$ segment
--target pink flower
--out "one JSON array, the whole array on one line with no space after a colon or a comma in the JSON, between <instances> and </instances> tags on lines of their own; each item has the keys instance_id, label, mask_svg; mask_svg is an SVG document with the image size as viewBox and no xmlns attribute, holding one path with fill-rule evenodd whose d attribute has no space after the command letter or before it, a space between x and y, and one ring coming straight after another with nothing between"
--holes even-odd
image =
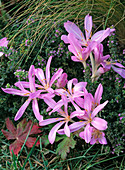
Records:
<instances>
[{"instance_id":1,"label":"pink flower","mask_svg":"<svg viewBox=\"0 0 125 170\"><path fill-rule=\"evenodd\" d=\"M84 24L85 28L85 32L86 40L82 32L77 25L72 22L68 21L65 24L64 22L64 26L67 32L70 33L74 34L75 38L79 41L80 44L84 46L88 46L89 44L89 42L96 41L98 43L102 42L103 40L113 32L116 30L114 29L107 28L106 30L102 30L97 32L92 36L92 24L93 26L92 20L92 16L89 16L89 14L85 16ZM61 39L66 43L69 43L68 37L66 35L62 35Z\"/></svg>"},{"instance_id":2,"label":"pink flower","mask_svg":"<svg viewBox=\"0 0 125 170\"><path fill-rule=\"evenodd\" d=\"M56 80L60 77L63 71L63 69L59 68L54 74L50 80L50 65L52 58L52 56L50 56L47 63L46 67L45 76L43 70L39 68L35 69L35 74L37 78L38 78L42 85L38 88L40 88L44 90L49 92L54 93L54 91L51 87L55 81Z\"/></svg>"},{"instance_id":3,"label":"pink flower","mask_svg":"<svg viewBox=\"0 0 125 170\"><path fill-rule=\"evenodd\" d=\"M70 114L74 117L76 116L80 119L82 119L78 122L76 122L70 125L69 126L70 132L73 132L80 129L81 128L85 127L83 132L80 133L80 136L83 136L84 133L84 138L87 144L88 143L91 141L92 135L92 129L94 127L95 128L98 130L105 130L107 127L107 122L105 120L98 117L97 116L98 112L100 112L108 102L109 101L106 101L102 104L100 104L101 97L102 95L103 89L101 84L99 84L99 85L95 93L94 99L92 95L92 94L87 92L87 90L85 91L84 98L84 109L86 110L81 110L80 108L76 107L76 111L72 112L72 114ZM60 134L64 134L64 130L63 131L62 129L58 130L59 135ZM90 125L94 126L93 127L92 127Z\"/></svg>"},{"instance_id":4,"label":"pink flower","mask_svg":"<svg viewBox=\"0 0 125 170\"><path fill-rule=\"evenodd\" d=\"M0 40L0 46L3 47L7 47L7 46L9 42L9 40L8 42L6 37L5 37L1 39Z\"/></svg>"},{"instance_id":5,"label":"pink flower","mask_svg":"<svg viewBox=\"0 0 125 170\"><path fill-rule=\"evenodd\" d=\"M32 108L35 115L36 119L40 120L39 121L43 119L44 118L40 115L39 110L38 103L36 98L39 98L39 96L42 91L43 90L40 90L36 91L35 84L35 69L33 65L31 65L31 68L30 66L28 77L29 75L29 82L18 82L14 84L21 90L19 90L12 88L5 88L7 89L2 88L3 91L10 94L13 94L21 96L28 97L28 99L26 101L21 107L18 111L14 119L16 121L21 118L21 117L25 111L27 107L31 101L32 99ZM30 88L30 91L26 90L24 87Z\"/></svg>"},{"instance_id":6,"label":"pink flower","mask_svg":"<svg viewBox=\"0 0 125 170\"><path fill-rule=\"evenodd\" d=\"M86 64L85 63L90 54L90 53L94 47L93 44L91 47L90 45L86 48L84 47L83 49L82 47L78 40L75 38L74 34L70 33L69 33L67 37L69 41L70 45L68 47L69 51L73 53L75 55L71 57L72 60L76 62L81 62L83 63L85 68L86 68Z\"/></svg>"},{"instance_id":7,"label":"pink flower","mask_svg":"<svg viewBox=\"0 0 125 170\"><path fill-rule=\"evenodd\" d=\"M90 144L94 145L92 144L98 143L103 144L107 144L107 143L104 132L97 130L99 129L93 128L92 131L92 137L90 143Z\"/></svg>"},{"instance_id":8,"label":"pink flower","mask_svg":"<svg viewBox=\"0 0 125 170\"><path fill-rule=\"evenodd\" d=\"M97 44L94 49L93 51L95 59L95 68L99 68L98 67L103 61L108 59L110 56L110 55L103 56L103 45L101 44Z\"/></svg>"},{"instance_id":9,"label":"pink flower","mask_svg":"<svg viewBox=\"0 0 125 170\"><path fill-rule=\"evenodd\" d=\"M125 78L125 67L121 64L116 62L112 62L104 60L101 64L102 64L104 71L105 72L110 70L111 68L116 72L122 77ZM116 68L116 66L117 66L117 67Z\"/></svg>"},{"instance_id":10,"label":"pink flower","mask_svg":"<svg viewBox=\"0 0 125 170\"><path fill-rule=\"evenodd\" d=\"M45 120L40 121L39 124L40 126L44 126L52 123L58 122L60 123L58 123L53 127L49 133L48 138L51 144L53 144L55 140L57 131L58 131L60 127L64 124L65 124L63 129L64 133L65 135L66 133L66 136L70 137L70 130L68 124L69 120L70 122L71 120L74 116L74 115L69 116L68 113L67 109L68 105L68 102L66 97L64 95L63 99L64 105L64 111L61 109L58 110L58 114L63 117L54 118L50 118ZM50 108L54 108L54 107L56 104L56 102L52 99L51 98L52 102L50 103L49 104ZM47 98L46 100L48 100Z\"/></svg>"},{"instance_id":11,"label":"pink flower","mask_svg":"<svg viewBox=\"0 0 125 170\"><path fill-rule=\"evenodd\" d=\"M92 110L97 106L100 104L100 100L102 99L103 87L101 83L100 83L97 88L95 93L94 98L91 93L87 93L89 92L85 89L87 88L84 88L84 100L87 100L85 99L89 96L88 95L92 96L90 97L92 102ZM85 107L86 103L85 101L84 105L84 108L86 108L86 105Z\"/></svg>"},{"instance_id":12,"label":"pink flower","mask_svg":"<svg viewBox=\"0 0 125 170\"><path fill-rule=\"evenodd\" d=\"M56 85L57 87L58 88L62 88L66 86L64 85L66 85L68 81L67 78L67 74L65 73L63 73L57 81Z\"/></svg>"},{"instance_id":13,"label":"pink flower","mask_svg":"<svg viewBox=\"0 0 125 170\"><path fill-rule=\"evenodd\" d=\"M0 47L7 47L7 46L9 42L9 40L8 42L6 37L5 37L1 39L0 40ZM5 53L1 52L0 52L0 57Z\"/></svg>"},{"instance_id":14,"label":"pink flower","mask_svg":"<svg viewBox=\"0 0 125 170\"><path fill-rule=\"evenodd\" d=\"M65 95L67 97L67 101L69 102L73 102L72 103L75 107L77 107L75 103L74 102L75 102L81 107L83 107L83 98L80 97L84 95L83 88L85 88L87 84L87 82L79 82L78 84L78 80L75 78L70 80L69 80L67 84L67 89L63 88L65 89L57 89L55 90L55 94L56 94L63 97ZM62 99L60 100L56 103L56 105L50 113L51 115L51 113L56 111L64 105L64 103ZM51 104L51 100L49 97L48 102L49 100ZM74 87L71 86L75 85L74 86Z\"/></svg>"},{"instance_id":15,"label":"pink flower","mask_svg":"<svg viewBox=\"0 0 125 170\"><path fill-rule=\"evenodd\" d=\"M98 117L96 117L97 113L103 109L104 107L108 102L109 101L106 101L102 104L99 105L93 109L93 102L92 104L93 100L90 94L88 94L85 98L84 103L85 113L82 117L82 113L81 116L79 114L78 118L81 119L86 120L82 122L84 123L82 124L86 124L86 126L84 130L85 138L86 143L89 143L91 139L91 129L90 124L94 127L99 130L105 130L107 127L107 122L105 120Z\"/></svg>"},{"instance_id":16,"label":"pink flower","mask_svg":"<svg viewBox=\"0 0 125 170\"><path fill-rule=\"evenodd\" d=\"M89 143L91 139L92 135L92 126L91 128L90 124L95 128L99 130L105 130L107 127L107 122L103 119L100 118L95 115L97 115L99 111L101 111L108 102L109 101L106 101L102 104L100 104L101 96L102 96L103 88L101 84L100 83L95 93L94 98L90 92L89 94L85 88L84 89L84 103L83 101L84 106L82 107L86 110L81 111L83 110L80 111L80 109L76 108L77 109L77 113L76 110L73 114L79 118L80 119L82 119L82 121L75 123L74 126L77 126L78 129L84 126L85 126L84 133L86 143ZM71 132L73 132L73 125L69 127ZM82 131L81 133L83 134Z\"/></svg>"},{"instance_id":17,"label":"pink flower","mask_svg":"<svg viewBox=\"0 0 125 170\"><path fill-rule=\"evenodd\" d=\"M87 132L88 133L90 134L90 139L87 140L91 142L89 143L92 144L92 145L96 143L96 144L100 143L101 144L107 144L107 143L104 132L101 131L93 127L88 126L88 129L86 129L90 132ZM84 131L80 133L79 136L84 139L86 138L86 133L86 131Z\"/></svg>"}]
</instances>

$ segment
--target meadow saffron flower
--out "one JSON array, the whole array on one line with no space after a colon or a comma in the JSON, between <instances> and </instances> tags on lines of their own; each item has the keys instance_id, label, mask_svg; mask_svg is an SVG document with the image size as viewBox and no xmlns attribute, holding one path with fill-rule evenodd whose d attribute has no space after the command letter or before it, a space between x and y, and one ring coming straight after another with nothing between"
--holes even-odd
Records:
<instances>
[{"instance_id":1,"label":"meadow saffron flower","mask_svg":"<svg viewBox=\"0 0 125 170\"><path fill-rule=\"evenodd\" d=\"M70 125L69 126L70 132L75 132L73 131L79 130L79 129L84 127L84 131L80 133L80 138L84 133L84 138L87 144L88 143L91 141L92 135L92 128L96 128L98 130L105 130L107 127L107 121L98 117L97 116L98 112L102 110L108 102L109 101L106 101L102 104L100 104L101 97L102 95L103 89L101 84L100 83L95 93L94 97L93 98L92 94L87 92L87 90L85 91L84 98L84 109L86 110L82 110L78 107L77 106L76 111L72 112L71 115L71 116L76 117L81 120L79 122L75 122ZM61 129L57 131L59 134L64 134L64 130L63 129ZM93 126L90 126L91 125Z\"/></svg>"},{"instance_id":2,"label":"meadow saffron flower","mask_svg":"<svg viewBox=\"0 0 125 170\"><path fill-rule=\"evenodd\" d=\"M102 104L100 104L96 107L93 109L93 99L91 95L89 94L87 95L86 96L84 101L84 105L85 113L82 117L82 114L78 116L79 119L83 119L83 124L86 124L86 126L84 130L85 135L85 139L86 143L89 143L91 139L91 131L90 124L95 128L99 130L105 130L107 127L107 122L103 119L100 118L95 115L99 114L97 113L102 110L108 102L109 101L106 101Z\"/></svg>"},{"instance_id":3,"label":"meadow saffron flower","mask_svg":"<svg viewBox=\"0 0 125 170\"><path fill-rule=\"evenodd\" d=\"M29 71L28 75L29 79L29 80L28 84L27 82L22 83L20 82L16 83L16 84L20 90L12 88L5 88L7 89L2 88L3 91L7 93L21 96L28 97L28 98L18 111L14 119L16 121L21 118L27 107L31 101L32 99L32 108L35 115L36 119L40 121L41 119L42 121L43 117L44 116L40 115L39 110L37 99L42 91L43 90L40 90L36 91L35 82L35 69L33 65L31 65ZM30 89L30 91L29 91L24 88L23 84L26 86L24 87L29 87Z\"/></svg>"},{"instance_id":4,"label":"meadow saffron flower","mask_svg":"<svg viewBox=\"0 0 125 170\"><path fill-rule=\"evenodd\" d=\"M55 140L57 131L58 131L61 126L64 125L64 126L63 130L65 135L69 137L70 137L70 130L68 124L75 115L73 114L69 115L68 112L68 101L66 97L67 96L63 96L64 110L64 111L61 109L58 110L58 115L62 116L63 117L51 118L44 120L40 121L39 124L40 126L44 126L52 123L58 122L60 123L58 123L53 127L49 133L48 138L51 144L53 144ZM54 105L56 105L56 102L51 102L53 103L48 103L51 108L54 108Z\"/></svg>"},{"instance_id":5,"label":"meadow saffron flower","mask_svg":"<svg viewBox=\"0 0 125 170\"><path fill-rule=\"evenodd\" d=\"M79 82L78 84L78 80L75 78L72 79L67 82L67 89L63 88L64 89L55 89L54 94L61 96L64 96L64 94L67 98L68 102L73 102L71 103L75 106L73 107L77 107L75 103L76 103L81 107L83 107L83 98L80 97L83 96L84 96L83 88L85 88L87 84L87 82ZM51 113L56 111L64 105L64 103L62 99L60 100L56 103L56 105L50 113L51 115ZM51 104L51 98L49 99L50 101ZM73 86L74 84L74 88Z\"/></svg>"},{"instance_id":6,"label":"meadow saffron flower","mask_svg":"<svg viewBox=\"0 0 125 170\"><path fill-rule=\"evenodd\" d=\"M67 83L68 82L67 77L68 75L65 73L64 73L60 76L61 77L57 79L57 83L56 84L57 88L61 88L65 87L65 86Z\"/></svg>"},{"instance_id":7,"label":"meadow saffron flower","mask_svg":"<svg viewBox=\"0 0 125 170\"><path fill-rule=\"evenodd\" d=\"M71 56L71 59L76 62L80 62L83 63L85 70L86 68L86 61L89 56L91 51L93 47L92 45L91 49L89 45L86 49L85 46L83 49L82 47L78 40L75 38L74 34L70 33L68 34L68 38L70 45L68 47L69 51L73 53L74 55L75 56Z\"/></svg>"},{"instance_id":8,"label":"meadow saffron flower","mask_svg":"<svg viewBox=\"0 0 125 170\"><path fill-rule=\"evenodd\" d=\"M97 44L93 50L94 56L95 61L94 59L95 63L95 68L97 69L100 64L105 60L106 60L111 56L109 55L103 56L103 45L101 44ZM95 69L95 71L96 71L96 70Z\"/></svg>"},{"instance_id":9,"label":"meadow saffron flower","mask_svg":"<svg viewBox=\"0 0 125 170\"><path fill-rule=\"evenodd\" d=\"M125 78L125 67L121 64L116 62L112 62L104 60L101 64L102 64L104 72L106 72L110 70L111 68L122 77Z\"/></svg>"},{"instance_id":10,"label":"meadow saffron flower","mask_svg":"<svg viewBox=\"0 0 125 170\"><path fill-rule=\"evenodd\" d=\"M91 96L92 104L92 110L97 106L100 104L100 100L102 99L103 87L101 83L98 85L98 86L94 95L94 98L93 96L90 92L89 94L87 90L85 87L83 91L84 91L84 99L85 101L88 96L89 95ZM84 103L83 101L84 105L84 108L87 107L85 106L86 102Z\"/></svg>"},{"instance_id":11,"label":"meadow saffron flower","mask_svg":"<svg viewBox=\"0 0 125 170\"><path fill-rule=\"evenodd\" d=\"M46 67L45 76L43 70L39 68L35 69L35 74L37 78L38 78L42 85L38 88L43 89L44 89L44 90L49 92L54 93L54 91L51 87L56 80L60 77L63 71L63 69L59 68L54 74L50 80L50 65L52 58L52 56L50 56L47 63Z\"/></svg>"},{"instance_id":12,"label":"meadow saffron flower","mask_svg":"<svg viewBox=\"0 0 125 170\"><path fill-rule=\"evenodd\" d=\"M96 143L96 144L100 143L101 144L107 144L107 143L104 132L101 131L93 127L88 126L88 127L87 131L88 129L90 136L90 140L88 137L88 142L89 140L91 145L92 143L92 145ZM83 139L85 140L86 136L86 131L84 131L80 133L79 136Z\"/></svg>"},{"instance_id":13,"label":"meadow saffron flower","mask_svg":"<svg viewBox=\"0 0 125 170\"><path fill-rule=\"evenodd\" d=\"M5 37L1 39L0 40L0 47L7 47L7 46L9 42L9 40L8 42L6 37ZM0 57L5 53L1 52L0 52Z\"/></svg>"},{"instance_id":14,"label":"meadow saffron flower","mask_svg":"<svg viewBox=\"0 0 125 170\"><path fill-rule=\"evenodd\" d=\"M85 34L86 38L85 39L84 35L77 25L72 22L68 21L64 23L64 26L67 32L70 33L74 34L75 38L79 41L80 44L84 46L88 46L89 44L90 43L96 41L98 43L102 42L103 40L113 32L115 31L114 27L113 29L107 28L106 30L102 30L97 32L93 35L92 34L92 27L93 23L92 20L92 16L89 15L89 14L85 16L84 24L85 30ZM69 43L68 37L66 35L62 35L61 38L65 43Z\"/></svg>"}]
</instances>

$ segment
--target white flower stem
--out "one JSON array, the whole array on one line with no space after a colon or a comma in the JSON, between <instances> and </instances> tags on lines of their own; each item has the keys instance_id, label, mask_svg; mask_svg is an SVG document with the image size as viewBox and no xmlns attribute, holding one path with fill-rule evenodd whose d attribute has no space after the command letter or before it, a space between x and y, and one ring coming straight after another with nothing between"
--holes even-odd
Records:
<instances>
[{"instance_id":1,"label":"white flower stem","mask_svg":"<svg viewBox=\"0 0 125 170\"><path fill-rule=\"evenodd\" d=\"M84 67L85 70L87 66L86 65L86 61L82 62L82 63Z\"/></svg>"}]
</instances>

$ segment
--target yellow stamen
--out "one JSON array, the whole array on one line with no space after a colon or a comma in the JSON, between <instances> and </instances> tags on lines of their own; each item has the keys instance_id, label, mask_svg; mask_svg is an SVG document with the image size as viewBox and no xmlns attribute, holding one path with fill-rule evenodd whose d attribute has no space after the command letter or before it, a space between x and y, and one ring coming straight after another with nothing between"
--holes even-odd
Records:
<instances>
[{"instance_id":1,"label":"yellow stamen","mask_svg":"<svg viewBox=\"0 0 125 170\"><path fill-rule=\"evenodd\" d=\"M24 94L25 96L30 94L31 93L26 93Z\"/></svg>"}]
</instances>

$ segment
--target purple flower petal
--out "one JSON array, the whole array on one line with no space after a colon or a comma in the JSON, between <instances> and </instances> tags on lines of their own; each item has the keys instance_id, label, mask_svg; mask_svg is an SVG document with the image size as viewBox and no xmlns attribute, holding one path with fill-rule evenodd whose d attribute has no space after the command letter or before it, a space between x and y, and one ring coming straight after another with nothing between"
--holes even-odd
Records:
<instances>
[{"instance_id":1,"label":"purple flower petal","mask_svg":"<svg viewBox=\"0 0 125 170\"><path fill-rule=\"evenodd\" d=\"M98 117L95 117L92 121L91 123L95 128L99 130L103 130L107 129L107 121L105 121L105 120Z\"/></svg>"},{"instance_id":2,"label":"purple flower petal","mask_svg":"<svg viewBox=\"0 0 125 170\"><path fill-rule=\"evenodd\" d=\"M1 39L0 40L0 46L3 47L7 47L7 46L9 42L9 40L8 42L6 37L5 37Z\"/></svg>"},{"instance_id":3,"label":"purple flower petal","mask_svg":"<svg viewBox=\"0 0 125 170\"><path fill-rule=\"evenodd\" d=\"M81 62L81 60L80 60L75 56L71 56L71 59L76 62Z\"/></svg>"},{"instance_id":4,"label":"purple flower petal","mask_svg":"<svg viewBox=\"0 0 125 170\"><path fill-rule=\"evenodd\" d=\"M112 66L112 69L122 77L125 78L125 69L119 68Z\"/></svg>"},{"instance_id":5,"label":"purple flower petal","mask_svg":"<svg viewBox=\"0 0 125 170\"><path fill-rule=\"evenodd\" d=\"M35 116L38 121L42 121L43 120L43 116L41 114L40 116L39 109L37 99L33 99L32 104L32 108Z\"/></svg>"},{"instance_id":6,"label":"purple flower petal","mask_svg":"<svg viewBox=\"0 0 125 170\"><path fill-rule=\"evenodd\" d=\"M114 29L107 28L106 30L102 30L97 32L92 36L91 40L94 41L98 42L99 44L101 42L114 31L116 30Z\"/></svg>"},{"instance_id":7,"label":"purple flower petal","mask_svg":"<svg viewBox=\"0 0 125 170\"><path fill-rule=\"evenodd\" d=\"M68 126L68 123L66 121L64 128L64 132L66 135L66 136L70 137L70 130Z\"/></svg>"},{"instance_id":8,"label":"purple flower petal","mask_svg":"<svg viewBox=\"0 0 125 170\"><path fill-rule=\"evenodd\" d=\"M29 96L30 92L26 90L25 91L21 91L13 88L5 88L7 89L1 88L5 93L7 93L21 96L27 96L25 97Z\"/></svg>"},{"instance_id":9,"label":"purple flower petal","mask_svg":"<svg viewBox=\"0 0 125 170\"><path fill-rule=\"evenodd\" d=\"M43 86L45 86L46 85L44 73L42 69L38 68L36 70L35 68L35 73L36 77L37 77Z\"/></svg>"},{"instance_id":10,"label":"purple flower petal","mask_svg":"<svg viewBox=\"0 0 125 170\"><path fill-rule=\"evenodd\" d=\"M28 73L29 80L30 90L31 92L35 92L36 91L35 86L35 69L34 65L31 65L29 71L29 75Z\"/></svg>"},{"instance_id":11,"label":"purple flower petal","mask_svg":"<svg viewBox=\"0 0 125 170\"><path fill-rule=\"evenodd\" d=\"M84 134L85 142L88 143L91 141L92 133L92 127L90 127L90 123L89 125L88 123L84 130ZM80 135L80 134L79 133L79 135Z\"/></svg>"},{"instance_id":12,"label":"purple flower petal","mask_svg":"<svg viewBox=\"0 0 125 170\"><path fill-rule=\"evenodd\" d=\"M61 38L62 41L63 39L64 43L67 43L65 44L69 43L68 36L64 35L62 35Z\"/></svg>"},{"instance_id":13,"label":"purple flower petal","mask_svg":"<svg viewBox=\"0 0 125 170\"><path fill-rule=\"evenodd\" d=\"M103 85L102 87L101 82L98 86L98 88L97 88L94 96L95 102L95 103L100 104L100 99L101 101L103 90Z\"/></svg>"},{"instance_id":14,"label":"purple flower petal","mask_svg":"<svg viewBox=\"0 0 125 170\"><path fill-rule=\"evenodd\" d=\"M75 37L82 42L82 40L85 44L86 42L83 34L77 25L72 22L68 21L65 23L64 22L64 26L67 32L70 33L74 34Z\"/></svg>"},{"instance_id":15,"label":"purple flower petal","mask_svg":"<svg viewBox=\"0 0 125 170\"><path fill-rule=\"evenodd\" d=\"M52 56L50 56L47 62L46 69L46 79L48 85L50 81L50 66L52 58Z\"/></svg>"},{"instance_id":16,"label":"purple flower petal","mask_svg":"<svg viewBox=\"0 0 125 170\"><path fill-rule=\"evenodd\" d=\"M52 85L55 81L56 80L60 77L63 71L63 69L59 68L57 72L56 70L56 74L55 72L50 81L50 88Z\"/></svg>"},{"instance_id":17,"label":"purple flower petal","mask_svg":"<svg viewBox=\"0 0 125 170\"><path fill-rule=\"evenodd\" d=\"M93 23L92 22L92 16L89 16L89 14L85 16L84 25L85 25L85 29L86 37L87 41L88 41L91 35L92 27Z\"/></svg>"},{"instance_id":18,"label":"purple flower petal","mask_svg":"<svg viewBox=\"0 0 125 170\"><path fill-rule=\"evenodd\" d=\"M43 120L40 122L39 123L40 126L45 126L52 123L64 120L64 118L51 118L49 119Z\"/></svg>"},{"instance_id":19,"label":"purple flower petal","mask_svg":"<svg viewBox=\"0 0 125 170\"><path fill-rule=\"evenodd\" d=\"M18 111L14 119L16 122L19 118L20 120L20 118L23 114L25 111L31 100L29 97L27 101L26 99L26 101L21 107Z\"/></svg>"},{"instance_id":20,"label":"purple flower petal","mask_svg":"<svg viewBox=\"0 0 125 170\"><path fill-rule=\"evenodd\" d=\"M58 123L51 129L51 130L48 136L48 138L51 144L53 144L55 140L56 136L56 133L61 126L66 122L62 121Z\"/></svg>"},{"instance_id":21,"label":"purple flower petal","mask_svg":"<svg viewBox=\"0 0 125 170\"><path fill-rule=\"evenodd\" d=\"M107 141L105 137L104 138L104 133L102 131L102 136L98 139L100 144L107 144Z\"/></svg>"},{"instance_id":22,"label":"purple flower petal","mask_svg":"<svg viewBox=\"0 0 125 170\"><path fill-rule=\"evenodd\" d=\"M99 105L93 110L92 115L91 113L92 118L94 118L98 112L102 110L108 102L109 101L105 101L104 103Z\"/></svg>"},{"instance_id":23,"label":"purple flower petal","mask_svg":"<svg viewBox=\"0 0 125 170\"><path fill-rule=\"evenodd\" d=\"M97 140L97 138L96 140L93 136L90 142L91 145L95 144Z\"/></svg>"},{"instance_id":24,"label":"purple flower petal","mask_svg":"<svg viewBox=\"0 0 125 170\"><path fill-rule=\"evenodd\" d=\"M76 84L73 89L74 93L78 91L83 91L83 87L86 87L87 83L88 82L80 82Z\"/></svg>"},{"instance_id":25,"label":"purple flower petal","mask_svg":"<svg viewBox=\"0 0 125 170\"><path fill-rule=\"evenodd\" d=\"M69 80L67 84L68 89L70 93L71 95L72 93L72 83L73 85L77 84L78 80L76 78L72 78L74 79Z\"/></svg>"}]
</instances>

